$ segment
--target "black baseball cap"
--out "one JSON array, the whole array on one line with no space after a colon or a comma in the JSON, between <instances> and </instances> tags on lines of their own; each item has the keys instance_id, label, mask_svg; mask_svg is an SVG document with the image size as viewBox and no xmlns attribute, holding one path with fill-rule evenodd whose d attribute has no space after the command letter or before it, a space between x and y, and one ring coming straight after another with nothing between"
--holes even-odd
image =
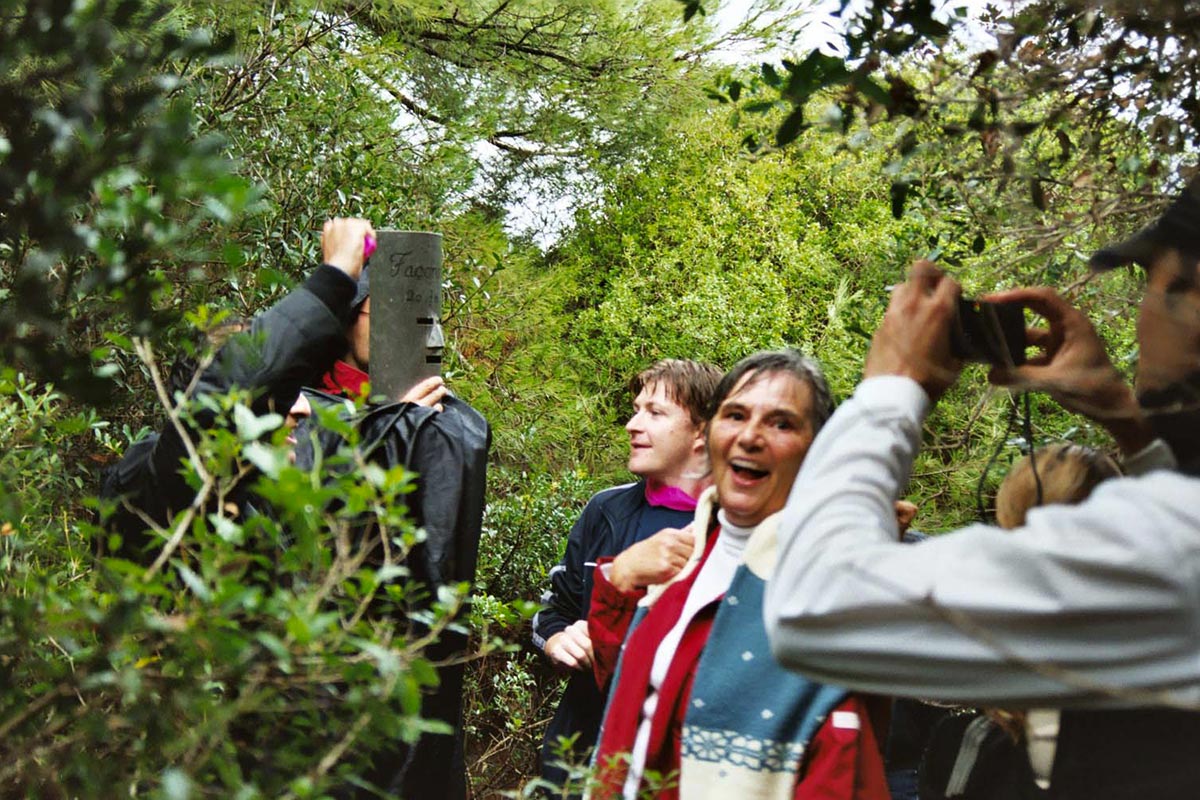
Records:
<instances>
[{"instance_id":1,"label":"black baseball cap","mask_svg":"<svg viewBox=\"0 0 1200 800\"><path fill-rule=\"evenodd\" d=\"M1167 209L1159 218L1120 243L1098 250L1089 260L1089 266L1094 271L1104 271L1132 263L1149 268L1160 251L1166 249L1176 249L1186 254L1200 258L1200 175L1191 180Z\"/></svg>"}]
</instances>

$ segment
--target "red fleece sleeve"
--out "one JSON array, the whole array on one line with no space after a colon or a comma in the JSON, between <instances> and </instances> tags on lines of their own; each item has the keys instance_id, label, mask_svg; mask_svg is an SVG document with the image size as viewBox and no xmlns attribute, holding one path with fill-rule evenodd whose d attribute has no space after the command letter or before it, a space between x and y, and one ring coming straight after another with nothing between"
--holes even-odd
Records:
<instances>
[{"instance_id":1,"label":"red fleece sleeve","mask_svg":"<svg viewBox=\"0 0 1200 800\"><path fill-rule=\"evenodd\" d=\"M881 754L869 716L867 703L861 695L852 694L829 715L809 745L794 796L795 800L890 800Z\"/></svg>"},{"instance_id":2,"label":"red fleece sleeve","mask_svg":"<svg viewBox=\"0 0 1200 800\"><path fill-rule=\"evenodd\" d=\"M609 556L599 560L594 572L592 596L587 616L588 629L593 651L593 669L598 688L604 689L615 672L619 655L639 600L645 595L645 591L623 592L616 588L605 576L603 566L613 560Z\"/></svg>"}]
</instances>

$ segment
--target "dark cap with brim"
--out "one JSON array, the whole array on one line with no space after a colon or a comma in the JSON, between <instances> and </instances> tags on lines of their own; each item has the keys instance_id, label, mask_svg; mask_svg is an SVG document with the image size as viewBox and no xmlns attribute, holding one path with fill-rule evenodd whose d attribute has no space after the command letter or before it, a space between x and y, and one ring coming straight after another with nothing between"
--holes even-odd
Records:
<instances>
[{"instance_id":1,"label":"dark cap with brim","mask_svg":"<svg viewBox=\"0 0 1200 800\"><path fill-rule=\"evenodd\" d=\"M1120 243L1099 250L1089 260L1089 266L1094 271L1104 271L1128 264L1135 263L1147 268L1151 266L1157 254L1164 250L1175 249L1192 256L1200 257L1200 176L1190 182L1161 217Z\"/></svg>"},{"instance_id":2,"label":"dark cap with brim","mask_svg":"<svg viewBox=\"0 0 1200 800\"><path fill-rule=\"evenodd\" d=\"M366 265L364 265L357 282L356 292L350 308L357 310L365 301L369 295L369 271Z\"/></svg>"}]
</instances>

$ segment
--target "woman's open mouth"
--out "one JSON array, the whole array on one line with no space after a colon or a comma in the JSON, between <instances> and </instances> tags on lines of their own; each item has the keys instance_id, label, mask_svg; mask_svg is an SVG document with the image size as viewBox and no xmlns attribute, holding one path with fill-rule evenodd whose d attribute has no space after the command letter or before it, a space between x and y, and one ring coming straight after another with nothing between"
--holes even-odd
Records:
<instances>
[{"instance_id":1,"label":"woman's open mouth","mask_svg":"<svg viewBox=\"0 0 1200 800\"><path fill-rule=\"evenodd\" d=\"M741 482L754 482L765 478L770 474L769 470L760 469L758 467L745 464L731 463L731 468Z\"/></svg>"}]
</instances>

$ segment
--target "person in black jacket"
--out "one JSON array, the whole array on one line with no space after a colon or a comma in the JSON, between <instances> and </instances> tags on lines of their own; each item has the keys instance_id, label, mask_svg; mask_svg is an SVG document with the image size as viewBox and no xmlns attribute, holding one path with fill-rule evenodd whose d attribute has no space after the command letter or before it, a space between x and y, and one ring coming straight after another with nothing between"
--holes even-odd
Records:
<instances>
[{"instance_id":1,"label":"person in black jacket","mask_svg":"<svg viewBox=\"0 0 1200 800\"><path fill-rule=\"evenodd\" d=\"M368 362L369 293L364 276L364 242L374 229L361 218L326 221L322 235L323 262L304 283L225 342L208 365L193 377L192 370L180 370L176 383L189 384L192 396L217 395L236 389L250 392L250 410L259 416L272 412L285 414L288 427L306 426L314 403L340 402L328 392L304 387L316 386L358 395ZM415 524L427 530L426 540L407 555L409 573L436 597L436 587L473 580L483 503L485 459L491 435L486 422L469 405L449 395L440 376L421 382L396 403L370 406L353 420L363 439L375 445L369 458L387 468L401 463L420 475L408 503ZM191 403L191 423L172 424L136 442L104 476L100 497L118 503L105 525L121 536L120 555L148 562L165 542L160 532L176 524L176 516L197 502L197 491L185 480L181 468L197 432L218 423L204 403ZM454 735L426 735L414 746L389 742L376 753L367 779L377 786L405 797L465 797L461 720L461 665L453 664L466 642L444 636L428 648L429 659L450 664L439 669L440 685L422 704L422 716L449 723ZM314 434L289 437L298 467L312 466L316 452L331 453L342 443L339 434L312 426ZM271 510L248 488L254 481L241 480L230 498L240 519Z\"/></svg>"},{"instance_id":2,"label":"person in black jacket","mask_svg":"<svg viewBox=\"0 0 1200 800\"><path fill-rule=\"evenodd\" d=\"M369 221L358 219L336 219L325 222L322 237L323 264L298 288L251 322L248 330L230 337L208 366L193 379L192 396L224 394L237 387L252 392L251 409L257 416L272 412L286 414L287 425L292 428L312 413L309 398L301 389L316 382L338 363L353 359L370 317L360 313L359 278L363 270L364 238L374 233ZM135 557L161 540L151 535L146 519L165 529L178 513L193 504L197 493L180 475L180 463L188 457L189 441L194 432L168 423L163 430L135 442L117 465L104 474L100 498L123 501L107 522L109 529L123 535L122 553ZM403 399L426 406L441 402L446 390L439 378L419 385ZM248 494L249 481L241 481L233 499L242 516L255 508L255 499ZM203 429L214 424L214 413L200 404L193 404L194 426Z\"/></svg>"},{"instance_id":3,"label":"person in black jacket","mask_svg":"<svg viewBox=\"0 0 1200 800\"><path fill-rule=\"evenodd\" d=\"M697 497L712 482L704 442L704 419L722 373L717 367L689 360L668 359L657 362L636 376L629 386L634 397L633 414L626 426L630 436L629 470L641 480L601 491L590 500L570 532L563 558L549 573L550 586L542 596L543 609L533 618L533 642L557 668L570 673L562 699L544 736L542 752L542 779L560 788L570 779L566 765L584 765L594 745L603 713L606 687L597 687L592 671L591 648L586 619L592 591L592 571L598 558L615 555L665 528L684 528L691 520ZM662 549L656 556L667 560L676 557L660 538L646 545Z\"/></svg>"}]
</instances>

